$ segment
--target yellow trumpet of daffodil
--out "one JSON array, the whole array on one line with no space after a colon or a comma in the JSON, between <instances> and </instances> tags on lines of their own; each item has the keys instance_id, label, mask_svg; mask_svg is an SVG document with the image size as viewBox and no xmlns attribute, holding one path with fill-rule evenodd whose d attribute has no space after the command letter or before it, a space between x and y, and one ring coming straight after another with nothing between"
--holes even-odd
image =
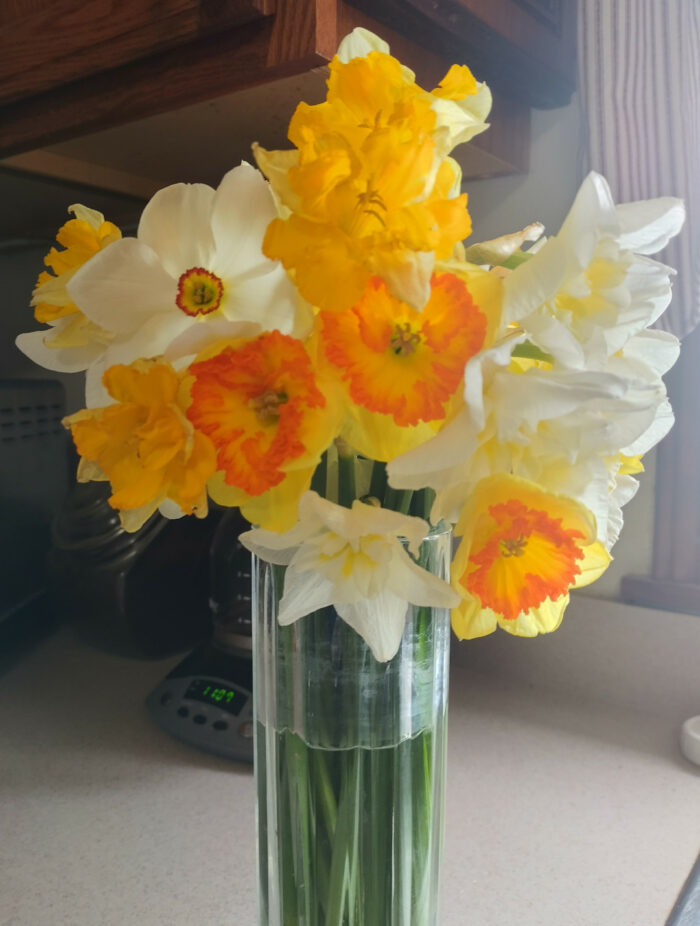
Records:
<instances>
[{"instance_id":1,"label":"yellow trumpet of daffodil","mask_svg":"<svg viewBox=\"0 0 700 926\"><path fill-rule=\"evenodd\" d=\"M119 510L121 522L127 531L136 531L162 505L166 515L189 514L204 518L208 512L206 482L216 469L216 453L211 441L189 422L179 404L180 379L168 364L140 359L129 366L119 365L110 367L104 375L104 385L115 403L104 408L83 410L64 419L64 424L70 429L81 460L78 471L78 481L109 480L113 489L109 504Z\"/></svg>"}]
</instances>

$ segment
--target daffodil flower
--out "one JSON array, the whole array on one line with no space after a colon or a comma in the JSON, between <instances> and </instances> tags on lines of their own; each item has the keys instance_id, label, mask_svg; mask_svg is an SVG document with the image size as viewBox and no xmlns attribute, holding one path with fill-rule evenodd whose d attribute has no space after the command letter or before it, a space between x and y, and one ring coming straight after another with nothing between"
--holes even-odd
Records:
<instances>
[{"instance_id":1,"label":"daffodil flower","mask_svg":"<svg viewBox=\"0 0 700 926\"><path fill-rule=\"evenodd\" d=\"M633 336L652 324L667 307L671 298L671 269L647 257L663 248L680 229L684 219L683 202L670 197L615 206L608 186L602 175L592 172L585 180L559 233L550 239L529 259L516 268L504 281L504 324L517 323L541 349L547 352L560 364L577 368L599 368Z\"/></svg>"},{"instance_id":2,"label":"daffodil flower","mask_svg":"<svg viewBox=\"0 0 700 926\"><path fill-rule=\"evenodd\" d=\"M440 146L444 155L457 145L467 142L488 128L487 120L492 104L491 92L485 83L476 81L466 65L453 65L441 82L432 92L420 91L427 99L436 117L436 135L440 137ZM390 46L369 30L357 26L338 46L337 59L343 65L357 58L365 58L373 52L389 56ZM416 87L414 72L404 65L400 65L403 82L407 87Z\"/></svg>"},{"instance_id":3,"label":"daffodil flower","mask_svg":"<svg viewBox=\"0 0 700 926\"><path fill-rule=\"evenodd\" d=\"M53 272L45 271L40 274L31 300L36 320L52 327L21 334L16 339L17 347L34 362L45 368L59 372L75 372L84 370L104 353L105 349L113 339L113 334L88 319L74 303L67 290L68 283L79 269L100 251L121 238L121 231L99 212L76 203L67 210L75 216L60 228L55 239L64 249L51 248L43 262Z\"/></svg>"},{"instance_id":4,"label":"daffodil flower","mask_svg":"<svg viewBox=\"0 0 700 926\"><path fill-rule=\"evenodd\" d=\"M236 341L190 365L187 384L191 399L187 412L189 420L212 441L217 453L218 471L208 485L213 500L227 506L240 506L242 512L251 522L273 530L285 530L296 521L298 499L309 487L314 470L321 456L337 435L342 413L332 396L315 374L310 355L301 341L273 330L251 339Z\"/></svg>"},{"instance_id":5,"label":"daffodil flower","mask_svg":"<svg viewBox=\"0 0 700 926\"><path fill-rule=\"evenodd\" d=\"M456 535L462 538L453 562L452 583L462 600L452 613L452 627L461 639L478 637L492 632L499 626L511 634L530 637L557 629L568 602L570 589L591 583L603 573L612 560L603 545L596 541L596 528L594 516L581 503L549 492L531 482L511 476L497 475L478 482L456 526Z\"/></svg>"},{"instance_id":6,"label":"daffodil flower","mask_svg":"<svg viewBox=\"0 0 700 926\"><path fill-rule=\"evenodd\" d=\"M284 534L258 529L242 534L240 539L244 546L266 561L286 566L284 593L279 606L279 624L287 625L319 609L334 605L339 616L363 637L377 660L384 662L396 655L403 633L408 605L450 608L460 600L447 583L418 566L408 553L416 556L429 527L424 520L354 501L350 510L320 497L314 492L306 492L299 505L299 522ZM399 538L405 538L406 548Z\"/></svg>"},{"instance_id":7,"label":"daffodil flower","mask_svg":"<svg viewBox=\"0 0 700 926\"><path fill-rule=\"evenodd\" d=\"M128 364L137 358L163 356L170 361L198 353L211 342L226 337L239 337L274 328L289 334L296 325L301 302L281 265L264 258L261 247L264 231L277 212L268 185L254 168L244 163L225 175L217 190L203 184L176 184L158 191L143 211L136 238L126 238L113 242L76 272L66 285L69 296L89 320L115 334L112 341L89 367L86 385L89 405L103 405L107 398L100 384L104 370L117 363Z\"/></svg>"},{"instance_id":8,"label":"daffodil flower","mask_svg":"<svg viewBox=\"0 0 700 926\"><path fill-rule=\"evenodd\" d=\"M206 482L216 469L216 452L208 437L195 430L184 414L180 400L180 379L170 365L153 361L139 360L128 366L116 365L105 372L105 387L112 403L103 408L82 410L66 418L63 423L70 429L81 460L78 470L78 481L110 481L113 490L108 502L119 511L122 524L127 531L136 531L157 510L170 519L192 513L201 518L208 512Z\"/></svg>"},{"instance_id":9,"label":"daffodil flower","mask_svg":"<svg viewBox=\"0 0 700 926\"><path fill-rule=\"evenodd\" d=\"M471 230L465 195L460 192L462 170L448 155L454 146L483 131L491 100L487 86L477 83L466 66L452 67L439 86L429 93L415 83L415 75L389 54L387 45L365 30L356 30L340 47L339 54L331 61L327 100L315 106L300 104L291 121L288 135L296 151L267 151L254 145L256 161L270 181L280 204L280 217L271 223L264 240L263 251L295 272L295 281L304 298L326 311L348 310L358 301L372 276L381 276L394 296L420 311L428 301L435 260L446 260Z\"/></svg>"},{"instance_id":10,"label":"daffodil flower","mask_svg":"<svg viewBox=\"0 0 700 926\"><path fill-rule=\"evenodd\" d=\"M504 471L533 481L555 493L575 498L595 513L600 539L608 548L616 541L621 521L620 504L631 499L635 487L629 476L618 482L619 454L633 457L647 452L667 432L673 420L661 376L677 357L677 339L662 332L644 332L631 339L626 347L599 372L554 367L550 362L528 360L513 355L514 347L521 343L522 335L513 335L469 361L465 373L464 406L433 439L389 462L389 483L398 488L418 488L428 485L438 490L432 518L446 518L455 521L478 481Z\"/></svg>"}]
</instances>

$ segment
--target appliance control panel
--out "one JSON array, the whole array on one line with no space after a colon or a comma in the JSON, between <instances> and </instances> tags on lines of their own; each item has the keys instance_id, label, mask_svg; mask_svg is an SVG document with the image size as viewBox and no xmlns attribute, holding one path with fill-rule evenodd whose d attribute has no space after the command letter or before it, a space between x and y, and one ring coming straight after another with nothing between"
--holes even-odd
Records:
<instances>
[{"instance_id":1,"label":"appliance control panel","mask_svg":"<svg viewBox=\"0 0 700 926\"><path fill-rule=\"evenodd\" d=\"M231 759L253 763L252 659L246 651L228 652L210 642L190 654L161 681L146 699L146 707L157 725L176 738L194 747Z\"/></svg>"}]
</instances>

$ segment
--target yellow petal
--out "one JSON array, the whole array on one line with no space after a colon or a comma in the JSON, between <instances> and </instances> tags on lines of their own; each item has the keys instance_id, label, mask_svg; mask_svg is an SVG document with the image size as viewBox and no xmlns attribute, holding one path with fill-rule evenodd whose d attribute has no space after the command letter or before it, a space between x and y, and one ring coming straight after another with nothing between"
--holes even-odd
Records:
<instances>
[{"instance_id":1,"label":"yellow petal","mask_svg":"<svg viewBox=\"0 0 700 926\"><path fill-rule=\"evenodd\" d=\"M574 587L583 587L593 583L604 573L612 561L612 556L601 542L597 541L583 550L584 555L583 559L579 562L581 573L575 578Z\"/></svg>"},{"instance_id":2,"label":"yellow petal","mask_svg":"<svg viewBox=\"0 0 700 926\"><path fill-rule=\"evenodd\" d=\"M444 99L457 100L462 99L466 96L476 94L477 90L477 82L470 70L466 65L458 65L454 64L449 70L438 87L433 90L433 95Z\"/></svg>"}]
</instances>

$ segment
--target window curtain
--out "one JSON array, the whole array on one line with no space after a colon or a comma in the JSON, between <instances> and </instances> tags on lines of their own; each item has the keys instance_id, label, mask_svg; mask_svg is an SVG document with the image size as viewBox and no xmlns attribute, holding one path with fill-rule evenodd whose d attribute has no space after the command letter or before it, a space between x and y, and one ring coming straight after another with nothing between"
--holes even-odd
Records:
<instances>
[{"instance_id":1,"label":"window curtain","mask_svg":"<svg viewBox=\"0 0 700 926\"><path fill-rule=\"evenodd\" d=\"M700 322L700 0L579 0L579 84L587 131L587 168L597 170L607 178L617 203L672 194L685 200L689 217L681 234L658 258L677 269L673 303L658 324L682 338Z\"/></svg>"},{"instance_id":2,"label":"window curtain","mask_svg":"<svg viewBox=\"0 0 700 926\"><path fill-rule=\"evenodd\" d=\"M649 576L625 576L621 582L624 600L670 610L700 614L700 328L696 328L700 319L700 0L579 0L579 85L584 121L587 167L606 175L617 203L672 194L685 200L688 218L680 235L657 258L677 269L672 303L657 325L685 339L679 361L667 378L677 424L659 447L656 462L653 567Z\"/></svg>"}]
</instances>

